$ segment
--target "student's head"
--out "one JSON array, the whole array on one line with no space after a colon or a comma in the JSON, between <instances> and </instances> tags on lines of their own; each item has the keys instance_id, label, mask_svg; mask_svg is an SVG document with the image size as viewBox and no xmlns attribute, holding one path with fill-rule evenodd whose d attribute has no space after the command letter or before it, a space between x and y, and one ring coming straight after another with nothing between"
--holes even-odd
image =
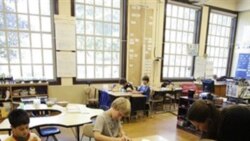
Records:
<instances>
[{"instance_id":1,"label":"student's head","mask_svg":"<svg viewBox=\"0 0 250 141\"><path fill-rule=\"evenodd\" d=\"M128 99L121 97L120 97L116 99L112 102L111 106L112 110L112 118L118 120L119 120L123 117L129 116L130 115L131 107L130 101Z\"/></svg>"},{"instance_id":2,"label":"student's head","mask_svg":"<svg viewBox=\"0 0 250 141\"><path fill-rule=\"evenodd\" d=\"M121 78L119 81L119 84L124 86L125 85L127 84L127 80L125 78Z\"/></svg>"},{"instance_id":3,"label":"student's head","mask_svg":"<svg viewBox=\"0 0 250 141\"><path fill-rule=\"evenodd\" d=\"M29 132L29 122L30 122L28 114L23 110L21 109L15 109L9 113L8 118L9 122L11 125L13 135L17 137L22 137L24 138L28 136Z\"/></svg>"},{"instance_id":4,"label":"student's head","mask_svg":"<svg viewBox=\"0 0 250 141\"><path fill-rule=\"evenodd\" d=\"M209 126L213 126L215 125L210 125L208 124L212 124L215 122L212 120L218 120L216 119L215 119L218 111L215 107L215 106L208 102L204 100L196 100L191 106L188 111L187 117L194 126L201 131L206 132L208 131Z\"/></svg>"},{"instance_id":5,"label":"student's head","mask_svg":"<svg viewBox=\"0 0 250 141\"><path fill-rule=\"evenodd\" d=\"M142 77L142 80L143 84L148 84L149 82L149 77L145 75L145 76Z\"/></svg>"}]
</instances>

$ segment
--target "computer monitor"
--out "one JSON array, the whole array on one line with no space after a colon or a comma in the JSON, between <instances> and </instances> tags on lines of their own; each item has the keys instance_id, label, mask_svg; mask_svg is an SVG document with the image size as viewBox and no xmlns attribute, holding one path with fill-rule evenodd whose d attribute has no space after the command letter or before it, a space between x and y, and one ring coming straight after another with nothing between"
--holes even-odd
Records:
<instances>
[{"instance_id":1,"label":"computer monitor","mask_svg":"<svg viewBox=\"0 0 250 141\"><path fill-rule=\"evenodd\" d=\"M214 80L208 79L206 79L202 81L203 88L203 92L207 92L214 93Z\"/></svg>"}]
</instances>

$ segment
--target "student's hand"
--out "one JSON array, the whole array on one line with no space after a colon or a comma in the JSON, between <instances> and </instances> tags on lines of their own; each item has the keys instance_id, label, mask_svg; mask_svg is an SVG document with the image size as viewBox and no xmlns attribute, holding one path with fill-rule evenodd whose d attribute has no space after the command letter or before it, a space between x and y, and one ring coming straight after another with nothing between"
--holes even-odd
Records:
<instances>
[{"instance_id":1,"label":"student's hand","mask_svg":"<svg viewBox=\"0 0 250 141\"><path fill-rule=\"evenodd\" d=\"M32 141L37 141L39 140L35 137L30 140Z\"/></svg>"},{"instance_id":2,"label":"student's hand","mask_svg":"<svg viewBox=\"0 0 250 141\"><path fill-rule=\"evenodd\" d=\"M122 141L130 141L132 140L128 137L124 135L123 137L122 135Z\"/></svg>"}]
</instances>

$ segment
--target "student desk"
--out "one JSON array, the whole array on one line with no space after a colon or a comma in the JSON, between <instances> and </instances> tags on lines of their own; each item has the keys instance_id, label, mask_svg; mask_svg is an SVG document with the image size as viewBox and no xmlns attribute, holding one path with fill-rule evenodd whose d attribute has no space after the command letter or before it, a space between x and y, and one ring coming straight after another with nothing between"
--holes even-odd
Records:
<instances>
[{"instance_id":1,"label":"student desk","mask_svg":"<svg viewBox=\"0 0 250 141\"><path fill-rule=\"evenodd\" d=\"M0 141L4 141L9 135L5 134L0 134Z\"/></svg>"},{"instance_id":2,"label":"student desk","mask_svg":"<svg viewBox=\"0 0 250 141\"><path fill-rule=\"evenodd\" d=\"M146 110L146 106L147 98L145 95L139 94L135 94L128 92L111 91L109 91L101 90L100 93L99 97L99 101L100 107L104 106L108 108L109 108L111 104L116 98L120 97L124 97L129 99L131 103L131 114L132 114L137 111L142 110Z\"/></svg>"},{"instance_id":3,"label":"student desk","mask_svg":"<svg viewBox=\"0 0 250 141\"><path fill-rule=\"evenodd\" d=\"M68 104L67 107L62 107L58 105L53 105L52 107L48 107L44 104L40 104L40 105L35 107L33 104L27 104L25 105L24 106L24 110L31 111L58 111L61 113L60 114L52 116L35 117L31 117L29 126L31 129L34 128L44 126L60 126L64 127L69 128L75 127L76 131L76 137L77 141L80 141L80 126L84 125L84 124L92 122L91 118L100 114L104 111L99 109L94 109L88 108L84 105L80 104ZM0 124L0 131L9 131L11 130L10 125L8 119L4 119Z\"/></svg>"},{"instance_id":4,"label":"student desk","mask_svg":"<svg viewBox=\"0 0 250 141\"><path fill-rule=\"evenodd\" d=\"M220 97L226 97L226 83L224 82L215 82L214 85L214 94ZM196 82L198 81L194 82L198 89L201 90L202 90L202 82Z\"/></svg>"},{"instance_id":5,"label":"student desk","mask_svg":"<svg viewBox=\"0 0 250 141\"><path fill-rule=\"evenodd\" d=\"M157 135L152 135L154 136L148 136L144 137L134 138L131 140L136 141L170 141L166 139L161 136Z\"/></svg>"}]
</instances>

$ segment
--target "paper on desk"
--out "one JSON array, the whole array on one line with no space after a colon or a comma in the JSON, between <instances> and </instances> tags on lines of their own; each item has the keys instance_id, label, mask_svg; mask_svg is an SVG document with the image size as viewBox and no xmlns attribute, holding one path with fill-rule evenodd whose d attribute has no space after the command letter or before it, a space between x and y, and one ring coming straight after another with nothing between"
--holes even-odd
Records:
<instances>
[{"instance_id":1,"label":"paper on desk","mask_svg":"<svg viewBox=\"0 0 250 141\"><path fill-rule=\"evenodd\" d=\"M145 139L140 140L143 141L149 141L151 140Z\"/></svg>"},{"instance_id":2,"label":"paper on desk","mask_svg":"<svg viewBox=\"0 0 250 141\"><path fill-rule=\"evenodd\" d=\"M67 107L67 111L70 112L80 112L80 108L78 106L74 105L68 105Z\"/></svg>"}]
</instances>

